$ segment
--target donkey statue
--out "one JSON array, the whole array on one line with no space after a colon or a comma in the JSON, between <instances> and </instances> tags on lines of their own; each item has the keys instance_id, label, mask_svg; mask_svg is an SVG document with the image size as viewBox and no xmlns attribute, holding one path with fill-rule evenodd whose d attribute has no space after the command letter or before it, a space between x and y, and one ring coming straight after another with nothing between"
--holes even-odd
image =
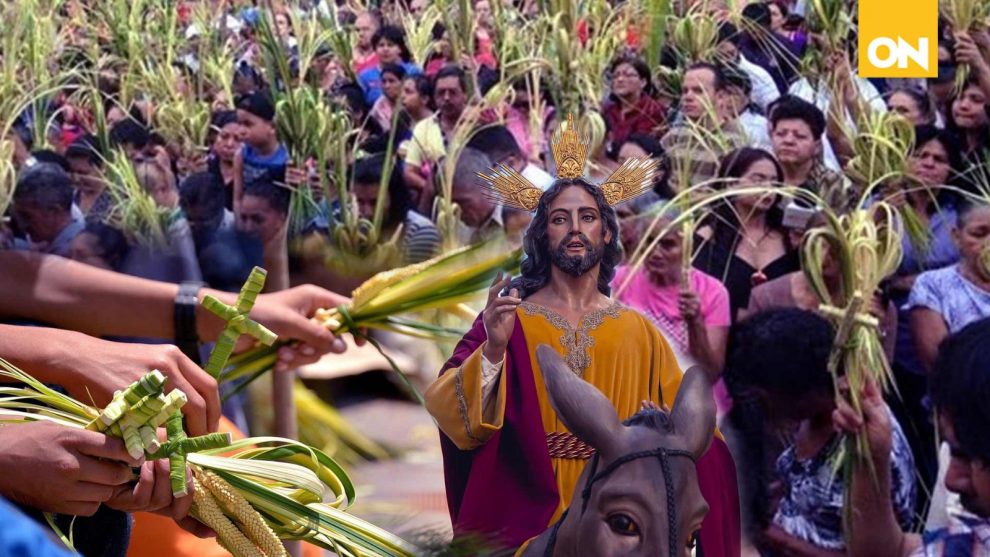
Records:
<instances>
[{"instance_id":1,"label":"donkey statue","mask_svg":"<svg viewBox=\"0 0 990 557\"><path fill-rule=\"evenodd\" d=\"M685 557L690 555L708 507L699 489L695 461L705 452L712 441L715 423L715 407L709 379L700 368L691 368L684 377L670 413L654 408L645 408L622 424L609 400L597 389L574 374L560 356L550 346L542 345L537 348L537 357L553 408L569 431L596 450L596 454L585 467L569 507L557 523L536 538L520 553L521 557L621 556L626 557Z\"/></svg>"}]
</instances>

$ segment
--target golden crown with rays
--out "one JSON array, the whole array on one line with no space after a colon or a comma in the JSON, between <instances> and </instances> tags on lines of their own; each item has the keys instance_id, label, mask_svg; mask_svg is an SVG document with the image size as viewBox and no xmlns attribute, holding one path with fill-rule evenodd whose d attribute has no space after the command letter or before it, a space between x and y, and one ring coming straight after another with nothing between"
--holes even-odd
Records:
<instances>
[{"instance_id":1,"label":"golden crown with rays","mask_svg":"<svg viewBox=\"0 0 990 557\"><path fill-rule=\"evenodd\" d=\"M502 163L493 169L490 174L477 173L484 181L489 199L507 206L531 212L536 209L544 192L515 170ZM599 186L610 206L615 206L650 191L653 187L653 177L658 165L658 160L633 158L626 161ZM574 123L573 115L569 114L566 124L562 124L551 138L551 146L557 170L557 180L583 178L590 142L586 128L579 131Z\"/></svg>"}]
</instances>

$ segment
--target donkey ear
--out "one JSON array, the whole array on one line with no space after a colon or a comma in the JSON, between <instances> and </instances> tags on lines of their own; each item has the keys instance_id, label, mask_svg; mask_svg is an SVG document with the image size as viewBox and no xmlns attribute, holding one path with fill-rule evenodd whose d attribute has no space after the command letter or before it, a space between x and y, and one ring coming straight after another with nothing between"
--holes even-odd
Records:
<instances>
[{"instance_id":1,"label":"donkey ear","mask_svg":"<svg viewBox=\"0 0 990 557\"><path fill-rule=\"evenodd\" d=\"M696 366L689 369L681 382L674 404L672 412L672 419L676 431L687 440L687 449L693 453L698 458L708 449L714 434L716 411L710 380L702 368Z\"/></svg>"},{"instance_id":2,"label":"donkey ear","mask_svg":"<svg viewBox=\"0 0 990 557\"><path fill-rule=\"evenodd\" d=\"M612 404L599 390L576 375L553 348L547 345L539 345L536 351L537 358L552 406L558 416L570 432L602 453L610 454L621 435L623 427Z\"/></svg>"}]
</instances>

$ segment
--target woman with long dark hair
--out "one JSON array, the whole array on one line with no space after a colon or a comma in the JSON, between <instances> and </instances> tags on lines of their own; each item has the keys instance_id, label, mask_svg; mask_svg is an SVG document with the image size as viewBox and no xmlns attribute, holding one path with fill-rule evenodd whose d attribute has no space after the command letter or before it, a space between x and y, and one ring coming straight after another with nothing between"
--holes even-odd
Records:
<instances>
[{"instance_id":1,"label":"woman with long dark hair","mask_svg":"<svg viewBox=\"0 0 990 557\"><path fill-rule=\"evenodd\" d=\"M956 134L964 155L968 162L975 165L984 163L983 159L987 152L987 147L990 142L990 119L987 112L988 97L981 87L979 81L971 77L960 92L950 101L947 117L946 128Z\"/></svg>"},{"instance_id":2,"label":"woman with long dark hair","mask_svg":"<svg viewBox=\"0 0 990 557\"><path fill-rule=\"evenodd\" d=\"M715 208L698 233L702 240L693 265L706 273L722 280L729 291L733 320L737 317L739 309L748 306L751 289L772 279L800 269L800 263L798 254L783 223L783 213L777 196L758 194L734 196L722 202ZM774 157L766 151L747 147L735 150L724 157L719 167L717 187L721 189L743 187L770 186L782 183L783 171Z\"/></svg>"}]
</instances>

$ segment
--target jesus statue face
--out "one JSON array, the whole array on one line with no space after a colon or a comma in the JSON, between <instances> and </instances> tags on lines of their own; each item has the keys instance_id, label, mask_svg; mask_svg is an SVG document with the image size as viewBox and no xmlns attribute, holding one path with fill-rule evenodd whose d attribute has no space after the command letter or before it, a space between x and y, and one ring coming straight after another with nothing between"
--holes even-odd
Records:
<instances>
[{"instance_id":1,"label":"jesus statue face","mask_svg":"<svg viewBox=\"0 0 990 557\"><path fill-rule=\"evenodd\" d=\"M601 263L605 245L611 241L611 233L607 230L595 198L581 186L571 186L561 191L548 207L548 220L547 225L548 241L553 265L571 276L581 276Z\"/></svg>"}]
</instances>

